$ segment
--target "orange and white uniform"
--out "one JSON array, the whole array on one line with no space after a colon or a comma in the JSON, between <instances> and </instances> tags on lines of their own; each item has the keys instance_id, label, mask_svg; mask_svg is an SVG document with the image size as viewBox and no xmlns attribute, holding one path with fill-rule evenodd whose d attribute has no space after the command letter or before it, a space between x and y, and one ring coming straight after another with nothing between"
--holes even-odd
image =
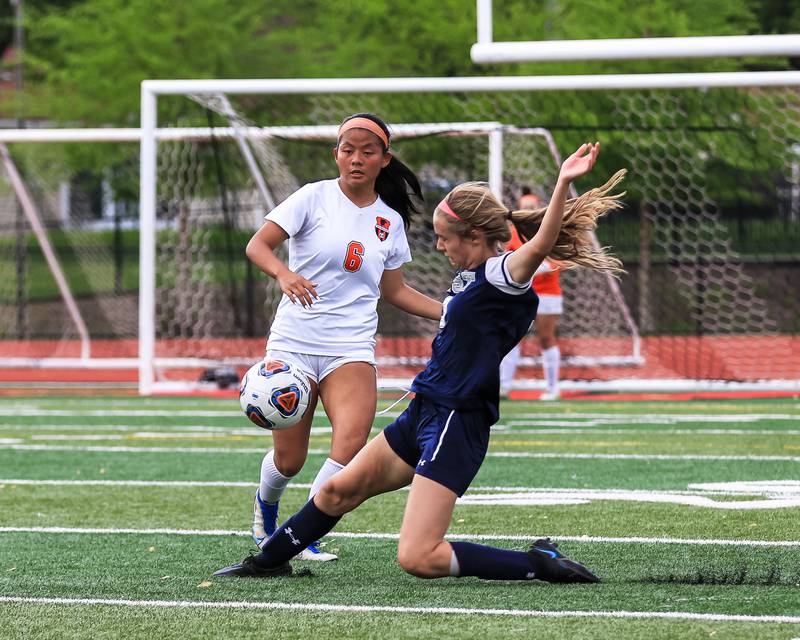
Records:
<instances>
[{"instance_id":1,"label":"orange and white uniform","mask_svg":"<svg viewBox=\"0 0 800 640\"><path fill-rule=\"evenodd\" d=\"M319 181L305 185L272 210L265 218L281 227L288 234L289 269L316 283L320 298L309 309L291 302L286 295L282 296L268 337L268 349L272 351L338 357L374 362L375 335L378 322L377 305L380 294L380 282L385 270L397 269L411 260L402 217L379 197L367 207L357 207L342 191L336 179Z\"/></svg>"},{"instance_id":2,"label":"orange and white uniform","mask_svg":"<svg viewBox=\"0 0 800 640\"><path fill-rule=\"evenodd\" d=\"M560 284L560 267L553 261L545 258L535 272L532 284L535 292L539 298L538 314L553 315L561 315L563 311L563 296ZM507 246L507 250L514 251L523 244L516 229L512 224L512 237Z\"/></svg>"}]
</instances>

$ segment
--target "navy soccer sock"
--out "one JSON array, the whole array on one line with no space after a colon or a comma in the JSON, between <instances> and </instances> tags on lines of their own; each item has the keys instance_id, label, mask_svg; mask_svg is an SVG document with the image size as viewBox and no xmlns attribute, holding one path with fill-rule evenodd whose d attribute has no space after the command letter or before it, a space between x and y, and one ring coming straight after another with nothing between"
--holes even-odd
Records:
<instances>
[{"instance_id":1,"label":"navy soccer sock","mask_svg":"<svg viewBox=\"0 0 800 640\"><path fill-rule=\"evenodd\" d=\"M312 498L303 507L280 526L264 545L260 554L255 557L256 563L264 567L276 567L286 562L308 546L308 544L319 539L334 528L342 516L329 516L316 507Z\"/></svg>"},{"instance_id":2,"label":"navy soccer sock","mask_svg":"<svg viewBox=\"0 0 800 640\"><path fill-rule=\"evenodd\" d=\"M507 550L478 544L463 542L452 542L451 545L458 561L460 577L473 576L493 580L528 580L533 579L534 573L529 556L524 552Z\"/></svg>"}]
</instances>

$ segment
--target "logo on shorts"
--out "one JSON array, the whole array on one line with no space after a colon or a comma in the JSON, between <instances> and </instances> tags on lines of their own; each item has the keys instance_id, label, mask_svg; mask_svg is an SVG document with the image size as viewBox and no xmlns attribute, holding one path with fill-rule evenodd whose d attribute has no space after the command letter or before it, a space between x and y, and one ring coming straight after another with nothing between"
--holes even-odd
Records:
<instances>
[{"instance_id":1,"label":"logo on shorts","mask_svg":"<svg viewBox=\"0 0 800 640\"><path fill-rule=\"evenodd\" d=\"M390 226L390 221L387 219L380 216L376 217L375 231L377 236L379 240L384 241L388 238Z\"/></svg>"}]
</instances>

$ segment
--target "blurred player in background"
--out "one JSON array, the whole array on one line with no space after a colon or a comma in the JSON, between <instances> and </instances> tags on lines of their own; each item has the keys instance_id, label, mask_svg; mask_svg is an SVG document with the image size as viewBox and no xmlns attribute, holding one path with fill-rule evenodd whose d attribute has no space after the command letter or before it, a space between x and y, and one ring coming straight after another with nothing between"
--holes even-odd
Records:
<instances>
[{"instance_id":1,"label":"blurred player in background","mask_svg":"<svg viewBox=\"0 0 800 640\"><path fill-rule=\"evenodd\" d=\"M622 177L622 171L603 186L567 202L569 184L593 168L600 145L584 144L562 164L554 193L546 210L508 211L484 183L465 183L453 189L435 209L433 223L438 248L459 270L444 301L440 329L433 342L431 359L411 385L416 395L404 412L359 452L343 471L330 478L304 507L284 523L263 546L260 553L216 572L215 576L267 577L291 574L290 560L298 549L330 531L342 517L370 497L411 485L399 538L398 561L406 572L424 578L475 576L492 580L543 580L553 582L598 582L599 578L582 565L564 556L549 539L535 540L527 552L445 540L458 496L463 495L482 465L488 446L491 425L499 418L499 368L501 359L525 335L537 311L537 297L531 288L531 277L546 256L600 270L621 271L621 263L604 249L593 247L584 230L594 228L598 217L620 206L619 197L606 195ZM500 250L510 239L509 220L529 240L513 253Z\"/></svg>"},{"instance_id":2,"label":"blurred player in background","mask_svg":"<svg viewBox=\"0 0 800 640\"><path fill-rule=\"evenodd\" d=\"M338 179L324 180L305 185L272 210L247 246L247 255L256 266L277 280L283 293L267 342L266 359L291 360L308 376L312 389L311 401L301 422L290 429L272 432L274 447L263 459L259 487L255 495L252 538L260 547L277 527L279 501L290 480L301 470L307 458L311 425L318 396L332 425L331 452L312 483L310 498L325 481L343 468L366 443L376 413L376 363L374 355L378 297L411 314L436 320L441 316L442 305L405 284L402 266L412 258L405 233L415 206L412 195L422 202L420 183L414 173L394 156L390 149L390 132L386 124L374 114L362 113L347 117L340 127L333 154L339 173ZM336 556L321 549L318 541L311 541L298 557L309 560L336 560ZM289 258L287 267L273 252L287 239Z\"/></svg>"},{"instance_id":3,"label":"blurred player in background","mask_svg":"<svg viewBox=\"0 0 800 640\"><path fill-rule=\"evenodd\" d=\"M532 285L539 299L539 305L534 325L542 356L546 390L540 397L541 400L556 400L560 398L559 383L561 356L556 337L556 330L559 317L563 312L563 299L557 263L546 258L535 272ZM501 395L508 398L521 353L521 344L517 344L502 361L500 372ZM521 210L532 210L538 208L541 203L539 197L532 193L530 187L524 186L518 205ZM512 228L512 238L507 246L507 250L513 251L523 244L515 228Z\"/></svg>"}]
</instances>

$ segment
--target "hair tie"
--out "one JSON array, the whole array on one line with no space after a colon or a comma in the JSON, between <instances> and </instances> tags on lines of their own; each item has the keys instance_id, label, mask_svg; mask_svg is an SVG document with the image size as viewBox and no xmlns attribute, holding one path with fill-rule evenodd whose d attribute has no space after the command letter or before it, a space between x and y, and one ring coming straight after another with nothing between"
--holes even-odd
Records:
<instances>
[{"instance_id":1,"label":"hair tie","mask_svg":"<svg viewBox=\"0 0 800 640\"><path fill-rule=\"evenodd\" d=\"M512 210L507 210L507 216L508 220L512 220L512 216L513 212Z\"/></svg>"}]
</instances>

